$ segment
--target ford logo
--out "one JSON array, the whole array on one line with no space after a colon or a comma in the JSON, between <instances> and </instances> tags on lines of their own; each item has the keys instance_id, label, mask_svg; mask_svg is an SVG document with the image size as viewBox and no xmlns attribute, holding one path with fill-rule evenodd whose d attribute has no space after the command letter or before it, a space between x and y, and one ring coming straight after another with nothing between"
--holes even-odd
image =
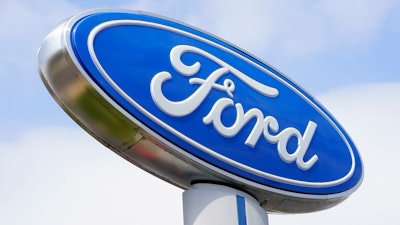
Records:
<instances>
[{"instance_id":1,"label":"ford logo","mask_svg":"<svg viewBox=\"0 0 400 225\"><path fill-rule=\"evenodd\" d=\"M138 12L122 11L92 11L73 17L50 34L39 51L39 67L44 82L56 100L81 126L109 148L144 169L180 187L187 188L193 183L205 181L223 183L244 189L254 195L266 210L286 212L292 212L295 207L287 207L298 203L304 205L301 211L316 211L339 203L360 185L363 173L361 160L355 146L345 131L329 112L309 94L277 70L235 46L205 32L172 20ZM292 202L285 206L282 201Z\"/></svg>"}]
</instances>

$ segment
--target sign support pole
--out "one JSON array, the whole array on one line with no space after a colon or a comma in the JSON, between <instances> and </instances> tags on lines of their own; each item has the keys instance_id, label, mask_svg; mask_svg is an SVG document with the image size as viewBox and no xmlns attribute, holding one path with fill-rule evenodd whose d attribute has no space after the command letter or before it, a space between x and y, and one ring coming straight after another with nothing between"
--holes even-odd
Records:
<instances>
[{"instance_id":1,"label":"sign support pole","mask_svg":"<svg viewBox=\"0 0 400 225\"><path fill-rule=\"evenodd\" d=\"M254 225L268 225L268 216L266 212L259 204L255 198L242 191L222 185L203 183L199 183L194 185L183 193L183 201L184 225Z\"/></svg>"}]
</instances>

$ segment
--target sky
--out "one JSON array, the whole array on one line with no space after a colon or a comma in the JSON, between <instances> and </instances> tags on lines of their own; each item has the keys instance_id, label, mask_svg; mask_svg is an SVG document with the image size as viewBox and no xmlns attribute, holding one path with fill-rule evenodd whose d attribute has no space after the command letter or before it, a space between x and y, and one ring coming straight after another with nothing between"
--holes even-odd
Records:
<instances>
[{"instance_id":1,"label":"sky","mask_svg":"<svg viewBox=\"0 0 400 225\"><path fill-rule=\"evenodd\" d=\"M289 215L269 214L269 225L306 224L365 224L400 224L398 213L400 178L397 174L400 166L396 159L400 157L400 118L400 0L301 1L291 0L274 1L264 0L245 1L231 0L212 1L168 0L164 1L92 0L85 1L71 0L0 0L0 28L0 224L18 225L77 224L183 224L182 201L182 190L148 174L118 156L100 144L85 132L68 117L50 96L39 77L37 66L37 51L46 35L59 23L72 16L89 9L106 8L121 8L151 12L187 23L216 35L242 48L276 68L307 90L327 108L345 128L359 149L365 168L364 181L360 188L344 202L333 208L316 213Z\"/></svg>"}]
</instances>

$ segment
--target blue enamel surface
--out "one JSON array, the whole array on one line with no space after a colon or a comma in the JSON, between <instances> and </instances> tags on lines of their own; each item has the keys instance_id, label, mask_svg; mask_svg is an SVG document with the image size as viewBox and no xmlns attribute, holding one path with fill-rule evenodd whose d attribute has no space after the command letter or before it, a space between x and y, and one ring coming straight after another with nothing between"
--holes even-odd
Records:
<instances>
[{"instance_id":1,"label":"blue enamel surface","mask_svg":"<svg viewBox=\"0 0 400 225\"><path fill-rule=\"evenodd\" d=\"M100 13L87 16L76 23L71 32L71 43L76 57L91 78L118 104L134 117L172 143L200 159L233 174L264 185L292 192L312 194L331 194L343 192L357 185L362 176L362 166L357 150L345 132L329 113L306 93L277 71L236 49L227 43L196 30L177 23L151 16L119 12L113 13ZM260 109L265 116L274 116L279 123L280 130L291 126L303 133L309 121L315 122L318 126L304 159L306 160L316 154L319 158L316 164L308 170L301 170L293 163L286 163L282 161L277 152L276 144L271 144L261 137L254 148L244 145L245 141L254 125L253 121L249 123L235 137L227 138L218 134L212 125L205 125L202 120L218 99L228 97L226 93L216 90L211 91L205 101L190 115L177 118L169 116L160 110L154 102L150 94L150 81L158 72L169 71L173 78L164 84L163 93L171 100L177 101L185 99L197 89L199 85L190 85L187 78L178 74L171 65L169 55L173 46L185 44L200 48L223 60L260 83L279 89L278 98L269 98L258 93L231 74L223 75L235 82L236 90L232 101L242 104L245 111L254 108ZM353 163L349 152L353 152L355 168L353 175L343 183L326 187L310 187L267 178L244 170L233 165L215 158L166 130L127 101L106 81L94 64L89 54L87 43L89 33L99 24L115 20L139 20L160 24L197 35L227 48L262 66L273 74L272 76L229 53L209 44L175 32L144 26L122 25L108 28L100 32L95 38L94 49L99 62L110 77L122 90L148 112L192 140L230 159L260 171L280 177L307 182L327 182L339 179L346 175ZM219 68L217 64L200 56L188 53L181 60L189 65L197 61L201 62L202 68L195 77L206 79L210 73ZM224 124L232 124L237 115L233 107L225 110L222 118ZM296 141L291 139L288 149L295 149Z\"/></svg>"}]
</instances>

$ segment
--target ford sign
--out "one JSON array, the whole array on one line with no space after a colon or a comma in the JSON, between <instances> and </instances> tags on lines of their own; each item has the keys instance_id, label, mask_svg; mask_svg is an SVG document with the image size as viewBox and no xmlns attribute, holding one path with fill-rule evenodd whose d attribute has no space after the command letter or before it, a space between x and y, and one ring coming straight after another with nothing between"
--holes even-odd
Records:
<instances>
[{"instance_id":1,"label":"ford sign","mask_svg":"<svg viewBox=\"0 0 400 225\"><path fill-rule=\"evenodd\" d=\"M224 184L246 191L254 196L266 211L289 212L310 212L332 207L346 198L358 188L363 178L362 162L355 146L344 130L328 111L309 94L280 72L239 48L208 33L173 20L141 12L104 10L87 12L72 18L57 27L45 40L39 51L39 68L43 81L54 98L73 119L89 133L112 150L134 164L174 185L187 189L194 183L209 182Z\"/></svg>"}]
</instances>

